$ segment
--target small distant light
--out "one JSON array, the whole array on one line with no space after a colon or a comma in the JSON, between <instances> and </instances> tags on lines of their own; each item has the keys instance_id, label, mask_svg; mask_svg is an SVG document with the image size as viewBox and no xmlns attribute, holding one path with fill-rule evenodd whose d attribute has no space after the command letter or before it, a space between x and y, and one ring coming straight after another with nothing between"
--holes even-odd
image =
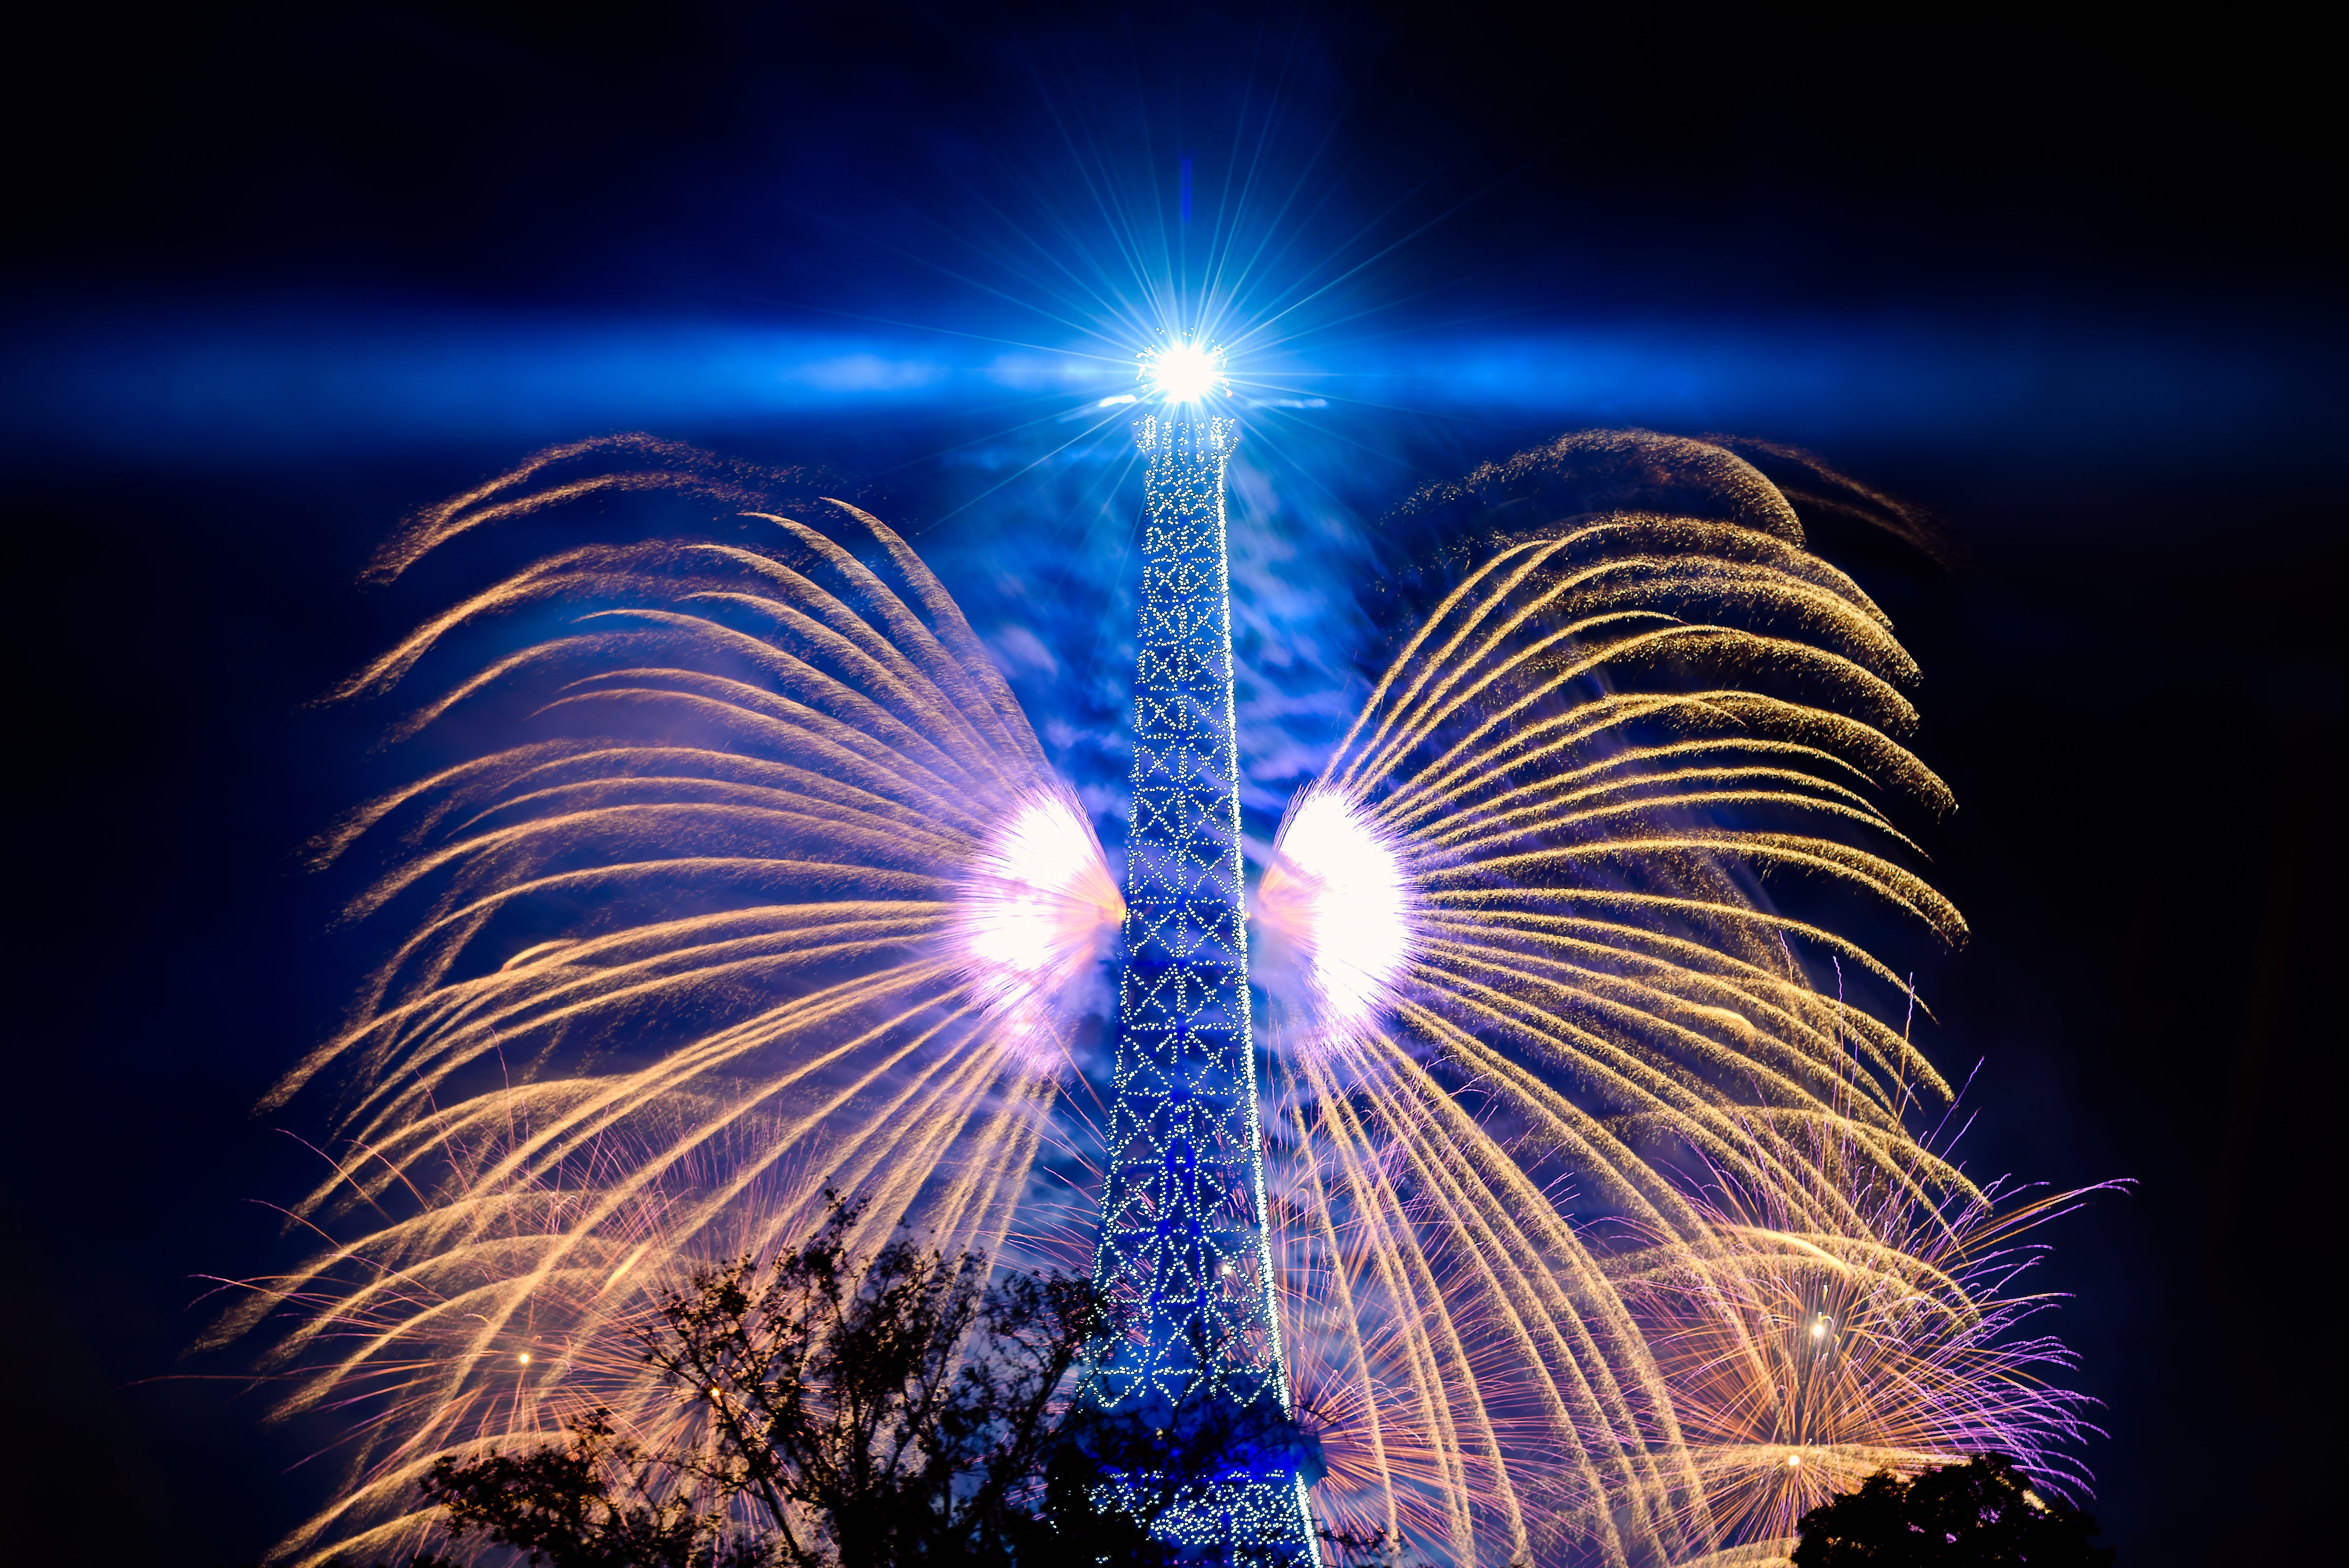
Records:
<instances>
[{"instance_id":1,"label":"small distant light","mask_svg":"<svg viewBox=\"0 0 2349 1568\"><path fill-rule=\"evenodd\" d=\"M1811 1329L1811 1335L1816 1339L1824 1338L1831 1328L1831 1319L1821 1317L1814 1321Z\"/></svg>"},{"instance_id":2,"label":"small distant light","mask_svg":"<svg viewBox=\"0 0 2349 1568\"><path fill-rule=\"evenodd\" d=\"M1802 1462L1801 1457L1797 1455L1789 1456L1787 1463L1790 1469L1800 1469Z\"/></svg>"},{"instance_id":3,"label":"small distant light","mask_svg":"<svg viewBox=\"0 0 2349 1568\"><path fill-rule=\"evenodd\" d=\"M708 1397L714 1400L719 1398L720 1389L716 1386L711 1386L708 1390Z\"/></svg>"},{"instance_id":4,"label":"small distant light","mask_svg":"<svg viewBox=\"0 0 2349 1568\"><path fill-rule=\"evenodd\" d=\"M530 1355L526 1352L520 1354L519 1360L521 1364L526 1365L530 1362L531 1358Z\"/></svg>"}]
</instances>

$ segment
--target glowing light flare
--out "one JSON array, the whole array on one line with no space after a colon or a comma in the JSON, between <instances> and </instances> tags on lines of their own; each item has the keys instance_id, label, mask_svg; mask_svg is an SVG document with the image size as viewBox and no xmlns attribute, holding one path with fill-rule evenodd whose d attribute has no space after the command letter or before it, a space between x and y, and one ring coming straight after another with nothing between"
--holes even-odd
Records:
<instances>
[{"instance_id":1,"label":"glowing light flare","mask_svg":"<svg viewBox=\"0 0 2349 1568\"><path fill-rule=\"evenodd\" d=\"M1124 918L1124 903L1093 832L1078 805L1061 792L1040 789L1020 796L982 845L960 884L951 931L975 997L988 1014L1012 1014L1015 1025L1039 1026L1073 1002Z\"/></svg>"},{"instance_id":2,"label":"glowing light flare","mask_svg":"<svg viewBox=\"0 0 2349 1568\"><path fill-rule=\"evenodd\" d=\"M1265 952L1261 975L1267 987L1306 1007L1324 1028L1344 1030L1368 1024L1385 1008L1418 946L1416 900L1395 839L1373 821L1361 803L1341 791L1316 789L1291 812L1276 844L1276 860L1262 880L1256 906Z\"/></svg>"},{"instance_id":3,"label":"glowing light flare","mask_svg":"<svg viewBox=\"0 0 2349 1568\"><path fill-rule=\"evenodd\" d=\"M1196 402L1226 388L1224 354L1217 346L1178 341L1143 352L1140 357L1140 375L1154 394L1166 401L1176 403Z\"/></svg>"}]
</instances>

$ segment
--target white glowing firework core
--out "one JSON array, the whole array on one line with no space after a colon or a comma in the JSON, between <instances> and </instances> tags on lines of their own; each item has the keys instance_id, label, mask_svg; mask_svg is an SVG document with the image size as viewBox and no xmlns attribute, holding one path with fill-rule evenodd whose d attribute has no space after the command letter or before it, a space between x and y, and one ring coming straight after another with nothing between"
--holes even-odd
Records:
<instances>
[{"instance_id":1,"label":"white glowing firework core","mask_svg":"<svg viewBox=\"0 0 2349 1568\"><path fill-rule=\"evenodd\" d=\"M1142 375L1157 395L1170 402L1194 402L1206 397L1219 386L1223 377L1223 356L1220 349L1179 342L1145 352L1142 356Z\"/></svg>"},{"instance_id":2,"label":"white glowing firework core","mask_svg":"<svg viewBox=\"0 0 2349 1568\"><path fill-rule=\"evenodd\" d=\"M1361 803L1341 792L1316 790L1299 805L1284 827L1260 892L1257 907L1272 941L1284 946L1303 971L1321 1023L1342 1027L1362 1025L1382 1009L1410 962L1415 944L1412 885L1391 836L1376 824Z\"/></svg>"},{"instance_id":3,"label":"white glowing firework core","mask_svg":"<svg viewBox=\"0 0 2349 1568\"><path fill-rule=\"evenodd\" d=\"M1040 1023L1045 1009L1066 1000L1071 987L1081 985L1123 917L1123 903L1092 830L1074 802L1055 791L1037 790L1018 799L986 841L961 883L954 924L956 939L977 999L990 1014L1016 1009L1027 1023Z\"/></svg>"}]
</instances>

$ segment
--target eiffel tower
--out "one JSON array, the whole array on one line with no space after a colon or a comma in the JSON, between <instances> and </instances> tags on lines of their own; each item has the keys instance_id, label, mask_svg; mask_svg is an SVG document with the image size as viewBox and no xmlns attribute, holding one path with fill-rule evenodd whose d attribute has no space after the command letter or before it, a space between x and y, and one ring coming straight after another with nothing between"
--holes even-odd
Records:
<instances>
[{"instance_id":1,"label":"eiffel tower","mask_svg":"<svg viewBox=\"0 0 2349 1568\"><path fill-rule=\"evenodd\" d=\"M1268 1245L1261 1126L1250 1023L1225 514L1225 473L1239 427L1174 403L1136 426L1146 465L1143 566L1133 726L1133 813L1127 845L1125 950L1097 1284L1124 1310L1127 1332L1098 1353L1088 1392L1095 1408L1165 1427L1189 1422L1239 1434L1205 1482L1184 1487L1153 1527L1157 1537L1206 1561L1286 1568L1319 1563L1305 1492L1311 1461L1296 1438Z\"/></svg>"}]
</instances>

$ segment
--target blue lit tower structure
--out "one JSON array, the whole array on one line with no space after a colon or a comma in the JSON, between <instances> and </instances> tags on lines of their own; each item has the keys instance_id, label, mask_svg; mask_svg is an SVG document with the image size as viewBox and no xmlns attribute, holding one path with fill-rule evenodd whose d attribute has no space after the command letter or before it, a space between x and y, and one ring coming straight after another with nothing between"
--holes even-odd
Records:
<instances>
[{"instance_id":1,"label":"blue lit tower structure","mask_svg":"<svg viewBox=\"0 0 2349 1568\"><path fill-rule=\"evenodd\" d=\"M1144 359L1160 407L1135 428L1146 462L1143 568L1134 696L1133 812L1127 845L1125 949L1097 1284L1129 1310L1128 1334L1101 1349L1089 1389L1096 1408L1163 1425L1214 1421L1243 1434L1213 1482L1184 1492L1154 1533L1210 1561L1288 1565L1319 1562L1305 1497L1304 1451L1295 1443L1267 1240L1261 1129L1250 1026L1225 515L1225 472L1239 428L1199 407L1220 381L1212 353L1178 344Z\"/></svg>"}]
</instances>

